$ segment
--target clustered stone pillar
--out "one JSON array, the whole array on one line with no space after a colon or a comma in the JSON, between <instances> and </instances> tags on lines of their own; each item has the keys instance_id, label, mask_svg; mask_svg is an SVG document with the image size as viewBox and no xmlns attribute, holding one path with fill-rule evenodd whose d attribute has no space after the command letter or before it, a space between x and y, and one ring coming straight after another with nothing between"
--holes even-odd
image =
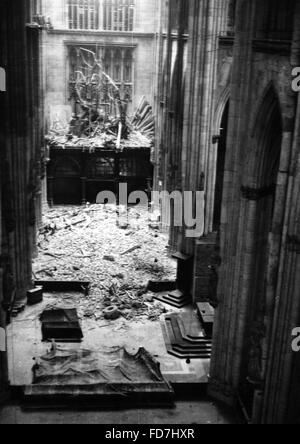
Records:
<instances>
[{"instance_id":1,"label":"clustered stone pillar","mask_svg":"<svg viewBox=\"0 0 300 444\"><path fill-rule=\"evenodd\" d=\"M0 243L0 327L5 328L12 306L22 305L26 303L26 292L32 285L32 267L31 260L35 250L34 245L36 237L37 221L40 210L36 207L40 188L40 152L42 144L42 128L40 124L42 120L40 101L39 76L39 30L26 25L30 23L31 0L17 0L13 2L2 0L0 4L0 65L5 68L7 76L7 90L1 94L0 103L0 118L1 122L0 135L1 198ZM5 352L0 352L0 397L6 393L7 383L7 357Z\"/></svg>"},{"instance_id":2,"label":"clustered stone pillar","mask_svg":"<svg viewBox=\"0 0 300 444\"><path fill-rule=\"evenodd\" d=\"M299 100L291 88L291 73L293 65L299 66L299 31L300 5L296 1L294 35L291 54L287 48L284 53L274 45L273 50L278 52L279 64L270 56L265 41L259 49L253 43L257 34L257 16L261 15L262 1L237 0L236 30L231 85L231 98L227 146L229 147L226 159L221 229L221 252L222 264L219 275L218 303L214 329L214 338L209 391L212 396L232 404L243 394L243 387L246 383L252 388L254 401L250 419L257 423L276 424L290 422L299 423L299 395L300 391L299 374L299 356L291 351L292 329L300 325L299 276L299 192L300 188L299 149ZM265 131L274 112L274 104L277 100L282 123L282 132L279 165L275 180L274 208L270 217L270 202L265 194L268 190L260 186L259 175L263 173L267 178L277 155L272 132L256 133L260 124ZM257 254L264 249L257 236L263 223L264 207L268 240L264 276L260 277L265 285L264 294L256 295L252 290L259 284L254 281L257 276ZM283 75L282 64L286 67Z\"/></svg>"}]
</instances>

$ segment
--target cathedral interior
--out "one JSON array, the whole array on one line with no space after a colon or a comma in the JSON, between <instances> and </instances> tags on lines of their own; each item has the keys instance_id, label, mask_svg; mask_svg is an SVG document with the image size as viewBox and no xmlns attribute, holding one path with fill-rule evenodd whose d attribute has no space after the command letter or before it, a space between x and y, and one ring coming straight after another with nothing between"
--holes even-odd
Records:
<instances>
[{"instance_id":1,"label":"cathedral interior","mask_svg":"<svg viewBox=\"0 0 300 444\"><path fill-rule=\"evenodd\" d=\"M179 424L300 424L300 10L299 0L0 0L0 404L0 424L24 423Z\"/></svg>"}]
</instances>

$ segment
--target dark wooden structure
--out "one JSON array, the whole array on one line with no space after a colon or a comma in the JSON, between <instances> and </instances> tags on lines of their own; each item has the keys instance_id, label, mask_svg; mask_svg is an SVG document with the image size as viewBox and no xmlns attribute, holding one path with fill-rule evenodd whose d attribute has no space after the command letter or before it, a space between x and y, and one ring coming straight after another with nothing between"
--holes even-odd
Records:
<instances>
[{"instance_id":1,"label":"dark wooden structure","mask_svg":"<svg viewBox=\"0 0 300 444\"><path fill-rule=\"evenodd\" d=\"M50 147L50 161L48 165L48 202L50 205L67 204L84 204L88 202L95 203L97 194L102 191L113 191L118 197L119 183L126 183L128 187L128 193L135 191L146 191L151 189L153 172L150 160L150 148L125 149L121 152L113 149L96 149L93 153L88 150L76 147L64 149L61 147Z\"/></svg>"}]
</instances>

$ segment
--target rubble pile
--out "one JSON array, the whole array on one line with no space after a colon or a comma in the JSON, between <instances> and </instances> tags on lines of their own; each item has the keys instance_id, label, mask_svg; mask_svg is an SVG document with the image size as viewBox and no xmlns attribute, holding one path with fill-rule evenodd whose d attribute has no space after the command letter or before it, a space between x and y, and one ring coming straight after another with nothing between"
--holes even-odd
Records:
<instances>
[{"instance_id":1,"label":"rubble pile","mask_svg":"<svg viewBox=\"0 0 300 444\"><path fill-rule=\"evenodd\" d=\"M70 148L87 149L92 152L98 149L102 149L122 151L125 149L152 148L154 139L154 118L151 106L144 96L143 96L134 116L130 119L122 109L119 117L106 114L103 110L94 105L81 104L82 113L78 115L75 112L66 128L59 120L55 121L45 139L50 148L55 147L66 149Z\"/></svg>"},{"instance_id":2,"label":"rubble pile","mask_svg":"<svg viewBox=\"0 0 300 444\"><path fill-rule=\"evenodd\" d=\"M148 319L153 321L158 320L161 314L166 312L165 306L154 300L152 293L147 291L147 285L150 280L174 280L176 275L176 264L170 257L167 247L167 234L162 232L150 223L147 209L142 209L118 207L110 205L88 205L84 207L59 207L49 211L44 218L44 225L40 228L38 244L39 253L34 265L34 279L39 280L58 280L67 281L78 280L91 282L91 290L88 296L82 295L77 302L77 309L80 318L89 318L97 320L107 318L104 313L107 308L114 307L118 313L114 309L114 318L122 316L127 320L142 318Z\"/></svg>"},{"instance_id":3,"label":"rubble pile","mask_svg":"<svg viewBox=\"0 0 300 444\"><path fill-rule=\"evenodd\" d=\"M46 141L50 148L52 147L56 147L64 149L72 148L76 148L93 152L97 149L116 149L117 139L117 135L105 132L101 132L92 137L80 137L76 136L51 134L46 137ZM134 130L129 133L129 134L127 139L121 139L119 145L119 150L122 151L125 149L148 148L150 149L153 145L153 140L138 131Z\"/></svg>"}]
</instances>

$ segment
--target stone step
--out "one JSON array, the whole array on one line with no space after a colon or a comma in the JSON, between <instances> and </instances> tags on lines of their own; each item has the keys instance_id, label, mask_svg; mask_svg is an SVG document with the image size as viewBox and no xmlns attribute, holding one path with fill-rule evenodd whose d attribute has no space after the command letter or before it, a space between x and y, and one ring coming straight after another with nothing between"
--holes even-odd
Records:
<instances>
[{"instance_id":1,"label":"stone step","mask_svg":"<svg viewBox=\"0 0 300 444\"><path fill-rule=\"evenodd\" d=\"M190 296L185 295L181 292L179 290L175 290L175 291L168 294L158 294L154 296L154 300L155 299L159 301L172 306L179 309L191 304L192 301Z\"/></svg>"},{"instance_id":2,"label":"stone step","mask_svg":"<svg viewBox=\"0 0 300 444\"><path fill-rule=\"evenodd\" d=\"M175 315L171 315L166 317L166 324L170 333L170 337L172 345L179 345L187 348L190 347L194 347L196 348L202 345L211 345L211 340L207 339L208 338L203 338L195 343L190 343L183 338L180 332L179 326L177 320L177 316Z\"/></svg>"},{"instance_id":3,"label":"stone step","mask_svg":"<svg viewBox=\"0 0 300 444\"><path fill-rule=\"evenodd\" d=\"M186 355L182 354L182 352L178 352L172 349L168 352L168 353L173 356L180 359L188 359L192 360L201 359L210 359L211 357L211 353L204 354L204 353L200 355L198 353L196 354L190 353Z\"/></svg>"},{"instance_id":4,"label":"stone step","mask_svg":"<svg viewBox=\"0 0 300 444\"><path fill-rule=\"evenodd\" d=\"M182 313L177 320L180 330L183 339L189 342L193 343L202 342L203 339L205 339L205 333L203 329L200 321L197 315L193 313L192 314L188 313Z\"/></svg>"},{"instance_id":5,"label":"stone step","mask_svg":"<svg viewBox=\"0 0 300 444\"><path fill-rule=\"evenodd\" d=\"M117 405L126 408L129 406L134 408L151 407L172 407L174 404L174 392L171 387L167 382L140 383L127 384L121 383L86 385L32 385L24 387L23 398L23 409L41 408L54 409L62 407L75 407L80 409L93 408L113 408Z\"/></svg>"},{"instance_id":6,"label":"stone step","mask_svg":"<svg viewBox=\"0 0 300 444\"><path fill-rule=\"evenodd\" d=\"M180 316L179 314L177 315L170 315L166 316L165 320L165 324L163 326L163 330L167 349L168 353L181 359L209 359L211 355L212 347L212 341L205 338L199 338L195 341L186 338L182 336L178 320Z\"/></svg>"}]
</instances>

